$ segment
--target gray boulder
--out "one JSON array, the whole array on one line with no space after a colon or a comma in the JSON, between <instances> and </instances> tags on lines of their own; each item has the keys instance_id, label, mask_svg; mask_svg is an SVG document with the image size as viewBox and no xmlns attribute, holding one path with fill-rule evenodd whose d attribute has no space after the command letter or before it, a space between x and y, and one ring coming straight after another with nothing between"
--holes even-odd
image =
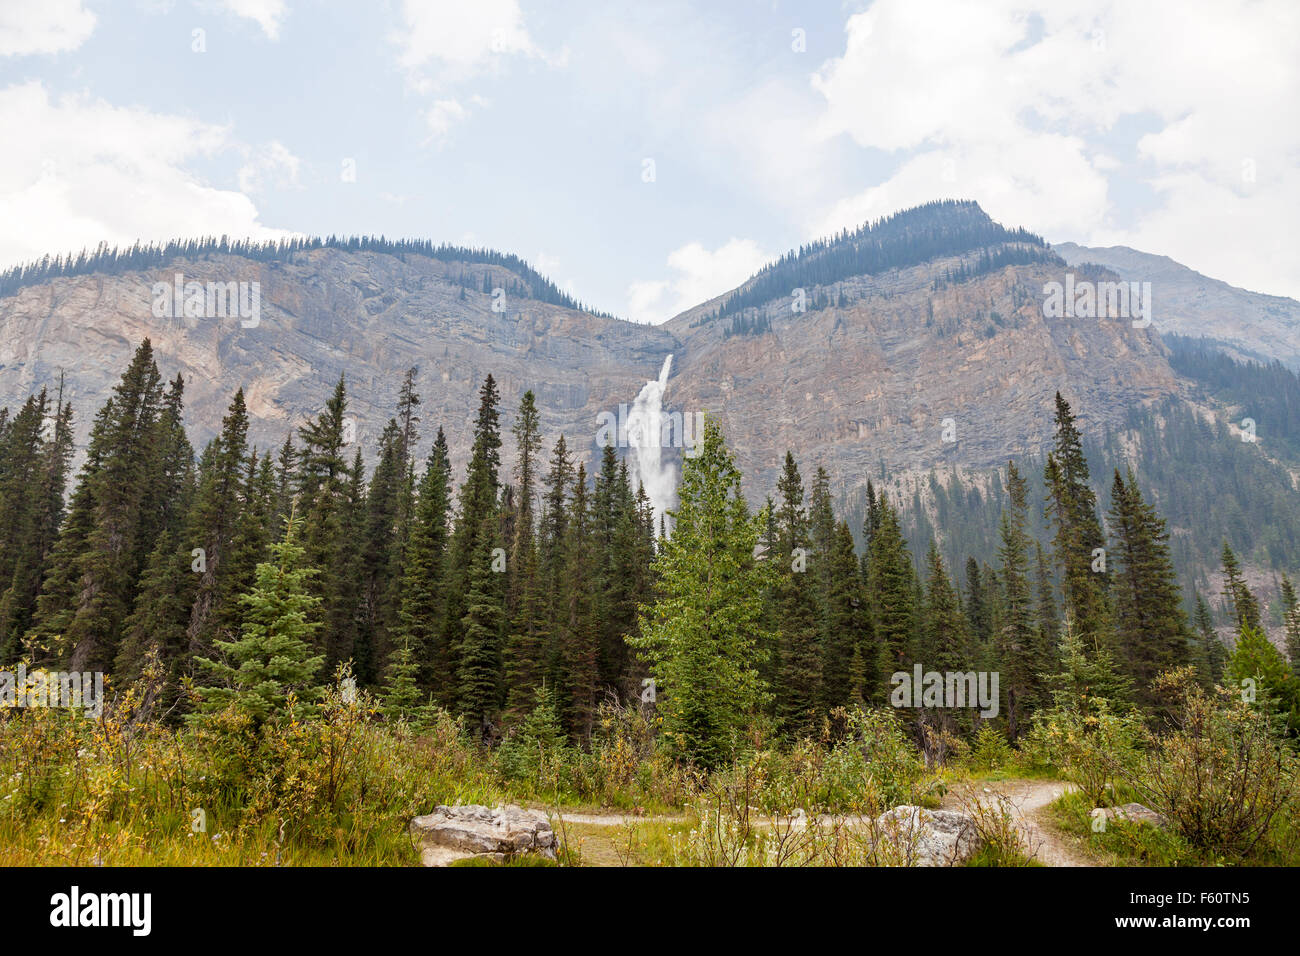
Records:
<instances>
[{"instance_id":1,"label":"gray boulder","mask_svg":"<svg viewBox=\"0 0 1300 956\"><path fill-rule=\"evenodd\" d=\"M933 810L911 805L900 805L880 815L875 821L877 837L888 842L889 851L881 854L884 862L894 862L900 865L930 867L960 865L980 849L982 842L972 816L966 813L950 810Z\"/></svg>"},{"instance_id":2,"label":"gray boulder","mask_svg":"<svg viewBox=\"0 0 1300 956\"><path fill-rule=\"evenodd\" d=\"M1103 816L1108 820L1119 820L1127 822L1144 823L1163 829L1167 824L1166 818L1161 814L1141 804L1133 802L1112 808L1093 808L1092 817Z\"/></svg>"},{"instance_id":3,"label":"gray boulder","mask_svg":"<svg viewBox=\"0 0 1300 956\"><path fill-rule=\"evenodd\" d=\"M432 814L414 818L410 825L411 832L421 843L422 860L426 866L444 866L456 860L474 856L483 856L500 863L525 854L533 853L552 860L556 858L556 844L555 835L545 814L535 810L527 810L512 804L495 808L479 805L437 806Z\"/></svg>"}]
</instances>

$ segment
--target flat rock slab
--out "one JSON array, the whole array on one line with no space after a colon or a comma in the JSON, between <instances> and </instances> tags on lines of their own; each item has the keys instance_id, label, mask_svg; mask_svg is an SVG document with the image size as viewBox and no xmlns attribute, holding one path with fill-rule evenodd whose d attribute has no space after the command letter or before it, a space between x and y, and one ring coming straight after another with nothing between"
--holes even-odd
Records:
<instances>
[{"instance_id":1,"label":"flat rock slab","mask_svg":"<svg viewBox=\"0 0 1300 956\"><path fill-rule=\"evenodd\" d=\"M478 805L438 806L431 814L414 818L410 825L411 833L420 841L422 862L427 866L445 866L457 860L475 856L485 856L497 862L503 862L525 854L534 853L549 859L556 859L555 836L546 814L511 804L494 808Z\"/></svg>"}]
</instances>

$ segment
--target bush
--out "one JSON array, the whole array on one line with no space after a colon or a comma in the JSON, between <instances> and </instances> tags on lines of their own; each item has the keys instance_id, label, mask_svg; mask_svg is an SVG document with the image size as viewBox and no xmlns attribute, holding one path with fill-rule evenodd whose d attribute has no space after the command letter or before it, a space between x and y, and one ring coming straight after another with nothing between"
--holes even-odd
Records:
<instances>
[{"instance_id":1,"label":"bush","mask_svg":"<svg viewBox=\"0 0 1300 956\"><path fill-rule=\"evenodd\" d=\"M1148 753L1126 775L1128 782L1149 806L1165 815L1191 846L1239 858L1252 852L1268 835L1279 815L1296 799L1296 760L1284 745L1279 727L1268 711L1251 705L1221 689L1208 693L1198 686L1187 669L1164 674L1156 683L1157 691L1182 700L1169 732L1156 736Z\"/></svg>"},{"instance_id":2,"label":"bush","mask_svg":"<svg viewBox=\"0 0 1300 956\"><path fill-rule=\"evenodd\" d=\"M1142 721L1136 713L1116 713L1104 699L1094 698L1089 711L1058 707L1036 716L1025 748L1035 762L1046 762L1057 768L1067 780L1076 784L1093 806L1103 805L1118 779L1135 765L1142 733Z\"/></svg>"}]
</instances>

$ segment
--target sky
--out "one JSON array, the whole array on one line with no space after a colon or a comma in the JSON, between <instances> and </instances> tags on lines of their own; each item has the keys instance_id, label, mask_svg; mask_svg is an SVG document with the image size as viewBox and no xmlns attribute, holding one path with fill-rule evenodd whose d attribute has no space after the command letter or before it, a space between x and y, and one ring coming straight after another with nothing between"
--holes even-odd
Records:
<instances>
[{"instance_id":1,"label":"sky","mask_svg":"<svg viewBox=\"0 0 1300 956\"><path fill-rule=\"evenodd\" d=\"M490 247L519 255L589 306L639 321L658 322L737 285L772 258L800 244L932 199L974 198L996 219L1060 242L1133 246L1254 291L1300 298L1300 121L1300 5L1292 0L877 0L873 2L462 0L0 0L0 267L82 248L186 236L386 235Z\"/></svg>"}]
</instances>

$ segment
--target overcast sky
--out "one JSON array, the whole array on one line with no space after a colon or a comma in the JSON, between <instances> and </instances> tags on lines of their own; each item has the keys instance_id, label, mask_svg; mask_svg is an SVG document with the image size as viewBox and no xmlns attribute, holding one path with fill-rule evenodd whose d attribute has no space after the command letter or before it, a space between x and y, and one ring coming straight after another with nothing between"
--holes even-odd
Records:
<instances>
[{"instance_id":1,"label":"overcast sky","mask_svg":"<svg viewBox=\"0 0 1300 956\"><path fill-rule=\"evenodd\" d=\"M839 3L501 0L329 2L319 0L0 0L0 265L99 244L197 235L382 234L488 246L521 255L587 304L640 321L661 321L738 283L769 259L804 241L934 198L973 198L1003 224L1024 226L1055 242L1135 246L1255 291L1300 297L1300 4L1293 2L902 0Z\"/></svg>"}]
</instances>

